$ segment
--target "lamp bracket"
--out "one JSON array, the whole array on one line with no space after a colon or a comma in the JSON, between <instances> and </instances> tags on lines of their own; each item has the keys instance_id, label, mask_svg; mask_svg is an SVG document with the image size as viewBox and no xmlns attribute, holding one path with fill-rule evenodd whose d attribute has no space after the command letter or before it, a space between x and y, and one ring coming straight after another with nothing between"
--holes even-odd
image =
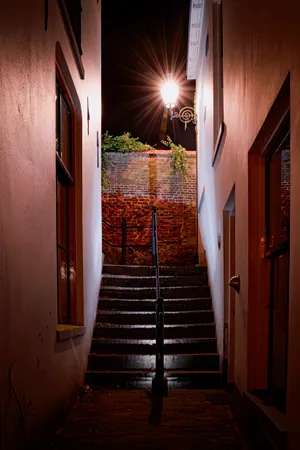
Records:
<instances>
[{"instance_id":1,"label":"lamp bracket","mask_svg":"<svg viewBox=\"0 0 300 450\"><path fill-rule=\"evenodd\" d=\"M188 107L184 107L179 111L174 111L173 108L170 108L170 116L171 120L176 119L174 118L179 118L179 120L185 124L185 131L187 128L187 124L191 122L196 125L196 116L195 111L192 107L186 106Z\"/></svg>"}]
</instances>

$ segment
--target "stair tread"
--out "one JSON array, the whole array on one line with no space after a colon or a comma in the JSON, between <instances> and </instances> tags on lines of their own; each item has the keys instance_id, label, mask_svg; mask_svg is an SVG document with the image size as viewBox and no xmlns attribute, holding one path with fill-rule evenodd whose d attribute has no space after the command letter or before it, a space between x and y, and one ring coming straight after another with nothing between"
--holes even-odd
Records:
<instances>
[{"instance_id":1,"label":"stair tread","mask_svg":"<svg viewBox=\"0 0 300 450\"><path fill-rule=\"evenodd\" d=\"M156 291L156 287L155 286L143 287L137 287L121 286L117 286L112 285L108 286L103 286L102 285L101 290L115 289L113 290L125 290L123 291L133 290L138 291L147 290L152 289L150 290ZM183 289L181 288L191 289L195 288L199 289L199 285L181 285L179 286L162 286L161 289ZM205 287L209 287L207 286L202 286Z\"/></svg>"},{"instance_id":2,"label":"stair tread","mask_svg":"<svg viewBox=\"0 0 300 450\"><path fill-rule=\"evenodd\" d=\"M169 269L188 270L195 270L195 266L180 266L164 265L160 265L160 269L165 269L165 268ZM151 265L126 265L126 268L149 268L154 270L155 268L155 266ZM114 267L114 268L118 267L122 268L124 267L123 265L113 264L104 264L103 267L104 270L107 266L107 268L111 268ZM205 266L200 266L203 267L207 267Z\"/></svg>"},{"instance_id":3,"label":"stair tread","mask_svg":"<svg viewBox=\"0 0 300 450\"><path fill-rule=\"evenodd\" d=\"M136 339L120 338L116 339L104 338L92 338L92 341L96 341L107 342L113 341L113 343L122 343L124 340L124 343L129 344L151 344L155 345L156 341L156 339ZM188 338L164 339L164 343L167 344L174 344L179 343L177 344L186 343L197 343L198 341L202 342L211 341L216 341L216 337L206 338L201 337L197 338Z\"/></svg>"},{"instance_id":4,"label":"stair tread","mask_svg":"<svg viewBox=\"0 0 300 450\"><path fill-rule=\"evenodd\" d=\"M97 314L89 357L89 367L86 373L88 380L96 384L129 388L144 387L150 384L155 374L156 340L155 308L156 304L155 267L150 265L126 266L108 264L103 267L103 283L99 292ZM219 385L221 379L214 316L206 267L184 266L169 266L160 266L161 290L165 306L165 355L165 375L174 388L213 386Z\"/></svg>"},{"instance_id":5,"label":"stair tread","mask_svg":"<svg viewBox=\"0 0 300 450\"><path fill-rule=\"evenodd\" d=\"M113 353L107 354L103 353L97 353L93 352L95 353L90 353L90 355L102 357L109 357L113 356L118 357L132 356L145 357L150 356L148 357L153 357L153 354L149 354L129 353L124 354L120 353ZM173 356L171 357L178 356L194 357L197 356L215 356L220 355L216 352L212 353L193 353L189 354L185 353L177 353L173 354L165 353L164 356Z\"/></svg>"},{"instance_id":6,"label":"stair tread","mask_svg":"<svg viewBox=\"0 0 300 450\"><path fill-rule=\"evenodd\" d=\"M156 279L156 275L134 275L114 274L108 274L104 273L101 278L106 278L111 279L115 278L120 279L151 279L155 280ZM162 279L184 278L190 278L191 276L195 277L199 277L199 278L204 276L202 274L184 275L180 275L176 274L178 275L160 275L159 278Z\"/></svg>"},{"instance_id":7,"label":"stair tread","mask_svg":"<svg viewBox=\"0 0 300 450\"><path fill-rule=\"evenodd\" d=\"M140 374L155 373L155 369L147 369L143 370L139 369L135 370L106 370L108 369L102 370L92 370L88 369L86 373L97 373L101 374L105 373L118 374ZM168 375L177 374L177 373L184 374L220 374L221 372L217 370L207 370L209 371L201 370L182 370L178 369L180 370L165 370L164 373Z\"/></svg>"},{"instance_id":8,"label":"stair tread","mask_svg":"<svg viewBox=\"0 0 300 450\"><path fill-rule=\"evenodd\" d=\"M136 315L140 314L147 315L154 315L157 313L154 311L131 311L112 309L99 309L101 310L97 310L97 314L114 315ZM182 310L174 311L166 311L165 310L164 315L176 315L181 314L202 313L211 313L214 311L212 310L206 309L208 310L191 310L185 311L187 310L180 311Z\"/></svg>"},{"instance_id":9,"label":"stair tread","mask_svg":"<svg viewBox=\"0 0 300 450\"><path fill-rule=\"evenodd\" d=\"M101 301L122 302L137 302L135 303L142 302L150 302L154 304L156 303L156 299L154 298L145 299L135 298L118 298L103 296L105 297L99 296L97 300ZM170 298L164 299L164 303L179 302L200 301L207 300L211 300L211 297L187 297L185 298Z\"/></svg>"},{"instance_id":10,"label":"stair tread","mask_svg":"<svg viewBox=\"0 0 300 450\"><path fill-rule=\"evenodd\" d=\"M115 327L116 328L126 328L130 329L135 328L152 328L150 329L157 328L155 324L151 325L127 324L118 324L103 322L97 322L96 324L95 322L95 327L111 328ZM208 322L210 323L179 324L164 324L164 328L170 328L179 327L186 328L200 326L210 326L215 325L215 322Z\"/></svg>"}]
</instances>

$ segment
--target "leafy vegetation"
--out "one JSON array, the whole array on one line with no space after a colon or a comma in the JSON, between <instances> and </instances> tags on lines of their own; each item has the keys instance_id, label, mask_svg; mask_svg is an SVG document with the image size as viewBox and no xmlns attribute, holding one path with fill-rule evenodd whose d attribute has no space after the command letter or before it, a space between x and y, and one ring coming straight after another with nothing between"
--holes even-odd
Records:
<instances>
[{"instance_id":1,"label":"leafy vegetation","mask_svg":"<svg viewBox=\"0 0 300 450\"><path fill-rule=\"evenodd\" d=\"M119 152L123 153L132 152L142 152L147 151L152 149L152 147L139 141L139 138L134 138L129 132L125 132L119 136L112 136L106 131L102 136L102 152Z\"/></svg>"},{"instance_id":2,"label":"leafy vegetation","mask_svg":"<svg viewBox=\"0 0 300 450\"><path fill-rule=\"evenodd\" d=\"M105 152L119 152L124 154L131 152L143 152L153 149L150 145L142 143L139 139L132 136L130 132L124 132L121 136L116 136L110 135L107 130L102 136L101 149L101 172L102 186L106 187L110 184L107 175L107 161L105 157Z\"/></svg>"},{"instance_id":3,"label":"leafy vegetation","mask_svg":"<svg viewBox=\"0 0 300 450\"><path fill-rule=\"evenodd\" d=\"M132 136L130 132L125 132L119 136L110 135L107 130L102 136L101 149L101 172L102 186L106 187L110 184L107 175L107 161L105 157L105 152L116 152L123 153L136 152L136 153L148 151L154 148L149 145L142 143L139 139ZM186 149L180 145L176 145L171 139L169 135L162 143L171 149L171 156L175 170L184 175L186 174L188 159Z\"/></svg>"},{"instance_id":4,"label":"leafy vegetation","mask_svg":"<svg viewBox=\"0 0 300 450\"><path fill-rule=\"evenodd\" d=\"M171 136L167 136L166 140L161 141L163 144L171 149L171 157L174 165L174 169L183 175L185 175L187 170L188 158L186 149L183 146L175 144L170 137Z\"/></svg>"}]
</instances>

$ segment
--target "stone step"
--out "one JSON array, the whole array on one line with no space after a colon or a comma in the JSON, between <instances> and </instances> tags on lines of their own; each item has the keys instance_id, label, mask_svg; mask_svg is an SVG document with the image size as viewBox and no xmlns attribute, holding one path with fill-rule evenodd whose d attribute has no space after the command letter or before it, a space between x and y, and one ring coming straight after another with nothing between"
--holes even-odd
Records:
<instances>
[{"instance_id":1,"label":"stone step","mask_svg":"<svg viewBox=\"0 0 300 450\"><path fill-rule=\"evenodd\" d=\"M142 300L126 299L120 299L112 298L108 299L104 298L100 298L98 304L98 309L105 310L133 311L155 311L155 299ZM182 311L205 310L212 310L212 302L210 298L196 298L192 299L186 298L180 299L165 299L164 304L165 312L172 311Z\"/></svg>"},{"instance_id":2,"label":"stone step","mask_svg":"<svg viewBox=\"0 0 300 450\"><path fill-rule=\"evenodd\" d=\"M150 287L146 288L142 287L133 287L103 286L100 291L100 297L130 299L156 299L156 287ZM210 297L210 288L207 286L173 286L171 287L165 287L161 288L161 294L164 299L191 298Z\"/></svg>"},{"instance_id":3,"label":"stone step","mask_svg":"<svg viewBox=\"0 0 300 450\"><path fill-rule=\"evenodd\" d=\"M88 370L120 370L124 371L129 370L144 370L146 371L155 369L156 355L130 354L126 355L114 354L110 355L104 354L90 354L88 361ZM205 353L207 354L175 354L171 355L165 354L164 361L165 370L208 370L219 371L219 357L218 353L212 354Z\"/></svg>"},{"instance_id":4,"label":"stone step","mask_svg":"<svg viewBox=\"0 0 300 450\"><path fill-rule=\"evenodd\" d=\"M100 339L92 339L91 348L91 353L108 354L139 354L154 355L156 350L156 343L155 339L142 340L112 339L98 338ZM192 338L188 339L165 339L164 344L164 350L166 354L175 354L177 353L182 354L205 353L217 353L217 343L216 338Z\"/></svg>"},{"instance_id":5,"label":"stone step","mask_svg":"<svg viewBox=\"0 0 300 450\"><path fill-rule=\"evenodd\" d=\"M137 325L154 325L156 322L156 314L153 312L132 312L113 310L101 310L97 312L96 319L96 323L103 323ZM214 315L213 311L204 310L206 311L191 311L169 312L164 313L164 322L166 325L171 324L184 324L207 323L214 323Z\"/></svg>"},{"instance_id":6,"label":"stone step","mask_svg":"<svg viewBox=\"0 0 300 450\"><path fill-rule=\"evenodd\" d=\"M154 375L154 371L89 371L86 372L85 383L90 385L93 388L111 388L128 389L151 388ZM217 389L221 387L221 371L183 371L169 370L164 372L168 382L168 389Z\"/></svg>"},{"instance_id":7,"label":"stone step","mask_svg":"<svg viewBox=\"0 0 300 450\"><path fill-rule=\"evenodd\" d=\"M100 323L95 325L93 334L93 338L122 339L155 339L156 335L156 325L120 325L114 324ZM165 339L201 338L215 338L215 323L210 323L206 324L200 323L199 324L165 325L164 328L164 335Z\"/></svg>"},{"instance_id":8,"label":"stone step","mask_svg":"<svg viewBox=\"0 0 300 450\"><path fill-rule=\"evenodd\" d=\"M151 276L155 275L155 266L142 266L118 265L104 264L103 269L103 274L125 275L138 276ZM197 267L193 266L189 267L181 266L160 266L160 275L188 275L207 274L207 266L201 266Z\"/></svg>"},{"instance_id":9,"label":"stone step","mask_svg":"<svg viewBox=\"0 0 300 450\"><path fill-rule=\"evenodd\" d=\"M101 281L101 286L137 287L156 287L156 276L136 276L120 275L104 274ZM185 286L208 286L208 279L207 275L174 276L168 276L160 275L160 287Z\"/></svg>"}]
</instances>

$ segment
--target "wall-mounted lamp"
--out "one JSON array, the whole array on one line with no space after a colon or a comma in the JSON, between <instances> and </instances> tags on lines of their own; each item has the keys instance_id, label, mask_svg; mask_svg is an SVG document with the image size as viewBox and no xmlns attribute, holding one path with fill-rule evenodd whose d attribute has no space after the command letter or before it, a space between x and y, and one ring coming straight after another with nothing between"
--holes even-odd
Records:
<instances>
[{"instance_id":1,"label":"wall-mounted lamp","mask_svg":"<svg viewBox=\"0 0 300 450\"><path fill-rule=\"evenodd\" d=\"M178 111L174 111L179 93L179 87L177 83L169 76L167 81L162 85L161 90L161 94L165 105L168 109L171 120L175 118L179 118L179 120L185 124L185 131L187 128L187 124L191 122L196 125L196 116L195 112L193 108L188 106L183 108Z\"/></svg>"}]
</instances>

